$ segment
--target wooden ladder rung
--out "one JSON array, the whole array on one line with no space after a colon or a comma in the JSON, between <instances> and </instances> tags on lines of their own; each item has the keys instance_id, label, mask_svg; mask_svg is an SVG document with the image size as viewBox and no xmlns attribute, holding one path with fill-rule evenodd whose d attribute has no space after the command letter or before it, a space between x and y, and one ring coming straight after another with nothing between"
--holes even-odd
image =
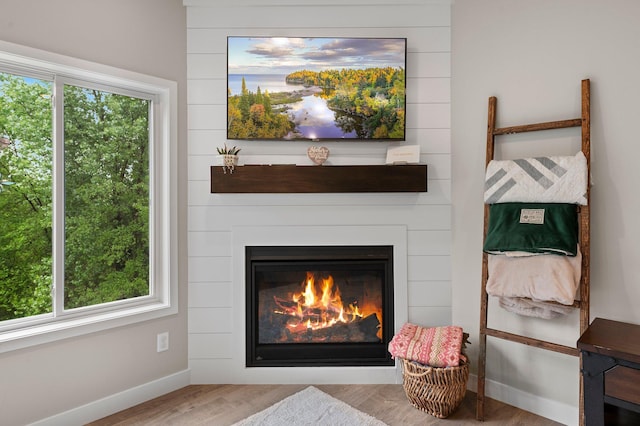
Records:
<instances>
[{"instance_id":1,"label":"wooden ladder rung","mask_svg":"<svg viewBox=\"0 0 640 426\"><path fill-rule=\"evenodd\" d=\"M580 117L575 119L561 120L541 123L529 124L498 128L493 129L493 135L503 135L527 132L545 130L557 129L574 127L578 127L582 126L582 120Z\"/></svg>"},{"instance_id":2,"label":"wooden ladder rung","mask_svg":"<svg viewBox=\"0 0 640 426\"><path fill-rule=\"evenodd\" d=\"M579 350L575 347L571 347L539 339L528 337L490 328L486 328L480 332L490 336L500 338L506 340L523 344L530 346L574 356L579 356Z\"/></svg>"}]
</instances>

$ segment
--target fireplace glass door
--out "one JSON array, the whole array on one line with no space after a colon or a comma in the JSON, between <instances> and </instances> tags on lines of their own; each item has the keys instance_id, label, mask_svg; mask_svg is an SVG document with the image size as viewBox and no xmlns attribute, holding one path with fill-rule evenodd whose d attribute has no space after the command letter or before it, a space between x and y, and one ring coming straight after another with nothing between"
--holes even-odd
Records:
<instances>
[{"instance_id":1,"label":"fireplace glass door","mask_svg":"<svg viewBox=\"0 0 640 426\"><path fill-rule=\"evenodd\" d=\"M247 366L393 365L387 348L393 329L393 294L392 247L382 246L247 247Z\"/></svg>"}]
</instances>

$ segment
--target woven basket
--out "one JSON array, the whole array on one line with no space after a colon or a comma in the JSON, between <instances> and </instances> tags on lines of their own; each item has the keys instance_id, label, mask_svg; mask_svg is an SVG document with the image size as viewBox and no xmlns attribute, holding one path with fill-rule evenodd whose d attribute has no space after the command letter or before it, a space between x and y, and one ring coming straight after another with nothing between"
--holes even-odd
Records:
<instances>
[{"instance_id":1,"label":"woven basket","mask_svg":"<svg viewBox=\"0 0 640 426\"><path fill-rule=\"evenodd\" d=\"M439 418L446 418L457 409L465 396L469 374L469 363L462 363L457 367L439 368L427 366L402 359L403 367L403 385L406 395L413 406L429 414Z\"/></svg>"}]
</instances>

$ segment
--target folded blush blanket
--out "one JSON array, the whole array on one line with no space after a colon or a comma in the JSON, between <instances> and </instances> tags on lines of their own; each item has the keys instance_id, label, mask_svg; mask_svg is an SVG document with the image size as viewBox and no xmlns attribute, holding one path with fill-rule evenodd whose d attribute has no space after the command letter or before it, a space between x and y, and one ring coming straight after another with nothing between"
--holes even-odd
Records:
<instances>
[{"instance_id":1,"label":"folded blush blanket","mask_svg":"<svg viewBox=\"0 0 640 426\"><path fill-rule=\"evenodd\" d=\"M554 301L566 305L573 304L580 281L582 256L578 246L576 248L577 256L567 256L551 254L546 254L523 257L512 257L504 255L488 255L488 277L486 287L487 294L498 297L527 298L537 301Z\"/></svg>"},{"instance_id":2,"label":"folded blush blanket","mask_svg":"<svg viewBox=\"0 0 640 426\"><path fill-rule=\"evenodd\" d=\"M485 203L490 204L506 202L534 202L587 204L586 196L588 181L587 163L585 155L580 151L574 156L562 156L540 157L510 160L492 160L487 166L485 178L485 188L484 197Z\"/></svg>"},{"instance_id":3,"label":"folded blush blanket","mask_svg":"<svg viewBox=\"0 0 640 426\"><path fill-rule=\"evenodd\" d=\"M518 298L502 297L498 299L500 307L510 312L520 315L540 318L545 319L553 319L570 313L573 309L567 306L557 305L545 302L533 301L528 299Z\"/></svg>"},{"instance_id":4,"label":"folded blush blanket","mask_svg":"<svg viewBox=\"0 0 640 426\"><path fill-rule=\"evenodd\" d=\"M573 204L539 203L501 203L490 205L488 229L483 249L486 253L501 254L505 252L521 251L531 253L551 253L575 256L578 239L578 225L577 206Z\"/></svg>"},{"instance_id":5,"label":"folded blush blanket","mask_svg":"<svg viewBox=\"0 0 640 426\"><path fill-rule=\"evenodd\" d=\"M390 341L388 349L393 358L401 358L438 368L459 366L462 357L463 333L463 328L456 326L450 326L434 327L428 328L409 323L405 323L401 328L397 334Z\"/></svg>"}]
</instances>

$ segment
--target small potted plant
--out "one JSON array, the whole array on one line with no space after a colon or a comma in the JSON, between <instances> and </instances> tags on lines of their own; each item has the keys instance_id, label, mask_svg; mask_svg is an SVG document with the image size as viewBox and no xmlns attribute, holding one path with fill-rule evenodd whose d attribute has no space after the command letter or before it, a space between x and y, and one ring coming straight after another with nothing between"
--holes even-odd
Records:
<instances>
[{"instance_id":1,"label":"small potted plant","mask_svg":"<svg viewBox=\"0 0 640 426\"><path fill-rule=\"evenodd\" d=\"M234 145L232 148L228 148L225 142L223 149L220 147L217 148L217 152L222 156L223 160L223 171L226 175L227 170L231 173L233 173L235 167L238 163L238 154L241 149Z\"/></svg>"}]
</instances>

